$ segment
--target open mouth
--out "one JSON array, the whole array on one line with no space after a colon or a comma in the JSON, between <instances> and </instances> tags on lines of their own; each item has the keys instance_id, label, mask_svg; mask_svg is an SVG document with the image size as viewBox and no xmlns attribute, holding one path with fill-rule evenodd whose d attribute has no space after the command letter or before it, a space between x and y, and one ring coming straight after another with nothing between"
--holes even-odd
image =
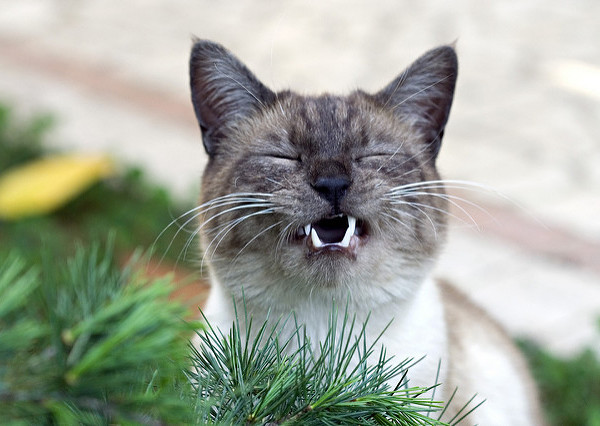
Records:
<instances>
[{"instance_id":1,"label":"open mouth","mask_svg":"<svg viewBox=\"0 0 600 426\"><path fill-rule=\"evenodd\" d=\"M328 251L340 251L355 257L358 244L366 238L365 225L363 221L352 216L343 215L339 215L334 217L325 218L313 223L305 225L297 230L297 238L301 239L305 239L311 253L327 250Z\"/></svg>"}]
</instances>

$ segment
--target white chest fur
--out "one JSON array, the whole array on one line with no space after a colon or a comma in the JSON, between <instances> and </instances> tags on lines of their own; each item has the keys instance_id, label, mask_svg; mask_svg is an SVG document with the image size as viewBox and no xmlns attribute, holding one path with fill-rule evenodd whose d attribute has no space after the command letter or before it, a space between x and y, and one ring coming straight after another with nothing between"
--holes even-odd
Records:
<instances>
[{"instance_id":1,"label":"white chest fur","mask_svg":"<svg viewBox=\"0 0 600 426\"><path fill-rule=\"evenodd\" d=\"M385 329L377 345L384 345L388 357L394 356L394 363L399 363L410 357L415 360L425 357L411 368L408 374L409 385L427 387L444 380L447 367L444 362L447 358L447 335L443 307L437 286L433 280L428 279L407 299L387 303L371 310L363 309L370 303L351 303L348 309L350 315L355 316L358 324L363 324L367 319L366 336L368 343L374 342ZM293 310L298 323L305 325L307 335L313 343L321 341L327 336L333 299L314 294L306 299L299 298ZM226 332L231 326L235 319L231 295L219 282L213 281L213 287L204 312L211 324ZM249 310L252 314L253 324L260 325L268 318L272 321L287 317L291 312L283 312L273 303L269 312L250 305ZM343 309L346 300L336 302ZM290 333L293 325L290 320Z\"/></svg>"}]
</instances>

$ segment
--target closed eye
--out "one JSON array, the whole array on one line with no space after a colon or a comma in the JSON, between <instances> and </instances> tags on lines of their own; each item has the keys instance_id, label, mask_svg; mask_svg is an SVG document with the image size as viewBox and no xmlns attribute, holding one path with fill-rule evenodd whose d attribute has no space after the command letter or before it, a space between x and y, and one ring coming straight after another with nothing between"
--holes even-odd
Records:
<instances>
[{"instance_id":1,"label":"closed eye","mask_svg":"<svg viewBox=\"0 0 600 426\"><path fill-rule=\"evenodd\" d=\"M355 161L360 162L366 160L372 159L377 160L384 160L391 159L397 153L371 153L373 154L362 155L358 157L355 158Z\"/></svg>"},{"instance_id":2,"label":"closed eye","mask_svg":"<svg viewBox=\"0 0 600 426\"><path fill-rule=\"evenodd\" d=\"M274 159L290 161L297 162L301 162L301 160L300 156L289 155L285 154L277 153L267 153L269 154L264 154L265 157L274 158Z\"/></svg>"}]
</instances>

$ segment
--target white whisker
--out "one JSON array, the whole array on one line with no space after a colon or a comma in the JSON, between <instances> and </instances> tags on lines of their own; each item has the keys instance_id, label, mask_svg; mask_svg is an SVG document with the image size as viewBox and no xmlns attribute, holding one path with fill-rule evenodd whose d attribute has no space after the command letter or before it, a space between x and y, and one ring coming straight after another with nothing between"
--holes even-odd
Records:
<instances>
[{"instance_id":1,"label":"white whisker","mask_svg":"<svg viewBox=\"0 0 600 426\"><path fill-rule=\"evenodd\" d=\"M396 195L392 198L387 199L393 204L402 204L412 206L417 208L417 206L433 210L449 216L461 222L466 223L462 218L449 212L448 210L442 209L429 204L415 202L411 201L401 200L400 198L410 195L419 195L419 193L412 194L408 194ZM446 199L450 203L454 205L459 209L470 219L472 224L480 231L480 227L476 220L462 207L452 200L446 198L445 194L441 194L429 193L425 192L420 194L423 196L435 196Z\"/></svg>"},{"instance_id":2,"label":"white whisker","mask_svg":"<svg viewBox=\"0 0 600 426\"><path fill-rule=\"evenodd\" d=\"M382 215L390 219L406 228L412 235L414 241L415 241L422 245L422 243L417 236L414 229L397 217L394 216L385 212L381 212ZM413 216L405 212L399 211L396 213L405 213L408 215Z\"/></svg>"},{"instance_id":3,"label":"white whisker","mask_svg":"<svg viewBox=\"0 0 600 426\"><path fill-rule=\"evenodd\" d=\"M434 180L410 183L395 187L390 190L390 192L401 191L411 188L429 187L429 186L437 188L441 187L471 190L479 189L485 192L491 192L503 196L500 192L489 186L481 183L463 180L448 180L443 179L439 180Z\"/></svg>"},{"instance_id":4,"label":"white whisker","mask_svg":"<svg viewBox=\"0 0 600 426\"><path fill-rule=\"evenodd\" d=\"M383 162L377 170L377 172L380 172L381 170L387 162L390 162L395 156L403 147L404 143L404 141L402 141L392 155Z\"/></svg>"},{"instance_id":5,"label":"white whisker","mask_svg":"<svg viewBox=\"0 0 600 426\"><path fill-rule=\"evenodd\" d=\"M183 255L185 260L187 255L187 251L193 239L207 224L211 222L218 217L231 212L244 209L266 207L271 207L274 205L271 203L254 203L250 204L246 204L239 206L229 208L214 215L207 220L202 222L200 226L190 235L183 250ZM186 224L197 217L202 213L196 215L191 219L186 222Z\"/></svg>"},{"instance_id":6,"label":"white whisker","mask_svg":"<svg viewBox=\"0 0 600 426\"><path fill-rule=\"evenodd\" d=\"M406 204L416 209L426 217L430 224L434 233L435 238L437 239L437 227L433 220L431 218L424 210L420 208L420 204L407 202ZM405 213L401 210L395 209L393 209L395 212L400 213ZM420 219L419 222L423 223ZM430 206L426 206L424 207L428 207ZM416 217L415 220L417 220Z\"/></svg>"},{"instance_id":7,"label":"white whisker","mask_svg":"<svg viewBox=\"0 0 600 426\"><path fill-rule=\"evenodd\" d=\"M471 216L462 206L453 200L459 201L463 203L471 206L479 210L487 215L490 219L496 223L498 223L497 220L491 213L481 206L467 199L451 194L446 194L423 192L410 192L414 195L431 196L444 199L446 200L472 219L474 219Z\"/></svg>"},{"instance_id":8,"label":"white whisker","mask_svg":"<svg viewBox=\"0 0 600 426\"><path fill-rule=\"evenodd\" d=\"M280 231L275 249L275 255L277 256L278 251L280 250L286 240L290 238L294 228L295 229L300 225L296 225L296 227L292 228L294 226L294 222L290 222L286 227L284 227L282 231Z\"/></svg>"},{"instance_id":9,"label":"white whisker","mask_svg":"<svg viewBox=\"0 0 600 426\"><path fill-rule=\"evenodd\" d=\"M234 264L240 255L242 251L263 234L267 232L273 228L281 224L284 221L278 221L259 232L251 239L241 248L233 259L231 263Z\"/></svg>"},{"instance_id":10,"label":"white whisker","mask_svg":"<svg viewBox=\"0 0 600 426\"><path fill-rule=\"evenodd\" d=\"M211 246L215 243L216 239L220 237L212 250L211 259L214 254L225 237L238 225L244 221L250 218L255 216L267 214L271 214L277 210L271 204L270 208L256 212L254 212L249 214L233 220L224 225L220 231L213 237L211 241L206 248L202 260L202 265L204 264L205 258L209 251Z\"/></svg>"},{"instance_id":11,"label":"white whisker","mask_svg":"<svg viewBox=\"0 0 600 426\"><path fill-rule=\"evenodd\" d=\"M421 89L409 96L408 96L400 102L395 105L392 106L392 109L395 109L411 99L426 91L440 83L451 77L452 77L452 75L448 75L429 85Z\"/></svg>"},{"instance_id":12,"label":"white whisker","mask_svg":"<svg viewBox=\"0 0 600 426\"><path fill-rule=\"evenodd\" d=\"M255 99L263 108L266 108L265 104L251 91L244 85L239 81L232 76L224 72L220 69L219 68L218 63L215 62L214 65L215 70L236 83Z\"/></svg>"},{"instance_id":13,"label":"white whisker","mask_svg":"<svg viewBox=\"0 0 600 426\"><path fill-rule=\"evenodd\" d=\"M159 234L155 239L151 247L155 246L160 238L163 236L168 229L182 219L189 215L193 215L181 225L178 226L178 229L168 245L159 262L159 264L163 261L167 253L171 248L173 243L181 231L184 230L187 225L201 215L213 209L227 205L235 204L245 202L268 202L263 198L256 198L259 197L272 197L272 194L264 193L255 193L246 192L242 193L233 193L218 197L202 204L187 211L171 221Z\"/></svg>"}]
</instances>

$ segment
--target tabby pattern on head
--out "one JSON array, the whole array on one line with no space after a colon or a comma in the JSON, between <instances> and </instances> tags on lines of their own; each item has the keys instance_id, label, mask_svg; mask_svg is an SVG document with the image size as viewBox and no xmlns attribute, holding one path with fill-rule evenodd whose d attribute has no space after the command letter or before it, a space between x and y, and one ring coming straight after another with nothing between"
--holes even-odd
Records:
<instances>
[{"instance_id":1,"label":"tabby pattern on head","mask_svg":"<svg viewBox=\"0 0 600 426\"><path fill-rule=\"evenodd\" d=\"M382 303L408 297L428 274L444 239L447 203L435 163L450 110L457 76L457 58L453 48L445 46L429 51L380 91L372 95L358 90L346 96L302 96L289 91L273 92L263 84L232 54L215 42L196 40L190 62L192 100L209 160L203 176L199 227L204 253L203 262L208 265L213 278L239 300L243 293L249 307L293 309L298 300L320 294L352 300L372 310Z\"/></svg>"}]
</instances>

